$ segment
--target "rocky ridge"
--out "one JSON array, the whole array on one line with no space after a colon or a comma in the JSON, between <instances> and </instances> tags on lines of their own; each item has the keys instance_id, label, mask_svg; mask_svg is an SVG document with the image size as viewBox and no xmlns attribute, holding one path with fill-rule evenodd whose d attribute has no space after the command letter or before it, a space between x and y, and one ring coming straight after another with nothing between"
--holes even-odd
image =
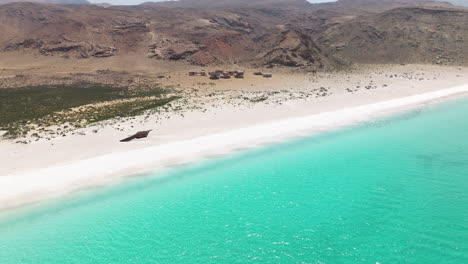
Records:
<instances>
[{"instance_id":1,"label":"rocky ridge","mask_svg":"<svg viewBox=\"0 0 468 264\"><path fill-rule=\"evenodd\" d=\"M136 59L175 61L204 66L209 65L229 64L272 67L282 66L322 70L342 68L350 63L403 63L468 64L468 10L439 3L439 7L432 6L434 1L410 0L384 0L393 4L404 3L399 7L381 10L382 3L375 0L342 0L334 4L324 4L314 5L292 0L269 0L273 5L260 1L254 6L243 7L243 0L231 1L230 7L203 8L167 7L153 4L149 5L105 8L93 5L55 5L35 3L12 3L0 6L0 49L4 52L35 53L39 55L73 58L99 58L131 54ZM343 3L354 3L353 8L342 8ZM423 6L408 6L407 3L419 3ZM361 9L359 3L369 3ZM186 0L176 4L192 2ZM208 3L200 0L199 4Z\"/></svg>"}]
</instances>

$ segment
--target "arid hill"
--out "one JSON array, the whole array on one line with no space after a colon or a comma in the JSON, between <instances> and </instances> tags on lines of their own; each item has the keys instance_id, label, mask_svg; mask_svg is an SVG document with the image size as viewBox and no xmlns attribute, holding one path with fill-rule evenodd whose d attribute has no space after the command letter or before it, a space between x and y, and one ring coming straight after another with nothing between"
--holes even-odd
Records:
<instances>
[{"instance_id":1,"label":"arid hill","mask_svg":"<svg viewBox=\"0 0 468 264\"><path fill-rule=\"evenodd\" d=\"M468 11L451 9L414 7L412 8L398 8L374 15L352 20L346 23L335 25L324 31L316 41L337 57L344 58L350 61L364 63L416 63L453 64L464 64L468 63Z\"/></svg>"},{"instance_id":2,"label":"arid hill","mask_svg":"<svg viewBox=\"0 0 468 264\"><path fill-rule=\"evenodd\" d=\"M231 64L272 67L277 66L299 67L313 70L342 68L352 62L367 63L407 63L416 62L446 64L467 64L468 10L451 7L410 7L406 6L380 11L378 6L374 9L360 8L358 4L348 8L342 7L343 3L361 2L371 0L342 0L338 3L313 5L301 0L272 0L258 1L252 6L243 0L219 2L211 8L183 7L165 7L160 4L147 4L138 6L118 7L113 6L105 8L94 5L55 5L35 3L12 3L0 6L0 51L45 56L59 56L71 59L103 58L114 56L130 55L139 60L179 61L197 65ZM215 3L210 0L185 0L176 4L193 3ZM229 2L231 6L222 7Z\"/></svg>"},{"instance_id":3,"label":"arid hill","mask_svg":"<svg viewBox=\"0 0 468 264\"><path fill-rule=\"evenodd\" d=\"M339 0L335 2L329 2L316 4L312 4L306 0L224 0L181 0L177 1L147 2L141 5L148 5L168 7L193 8L223 8L234 7L238 8L267 7L285 7L290 8L294 7L305 8L344 8L374 10L383 11L389 9L400 7L428 6L435 7L453 7L451 1L458 1L456 0L374 0Z\"/></svg>"},{"instance_id":4,"label":"arid hill","mask_svg":"<svg viewBox=\"0 0 468 264\"><path fill-rule=\"evenodd\" d=\"M412 7L416 6L437 7L454 7L451 3L444 1L422 0L338 0L337 2L333 2L329 3L321 4L323 6L329 6L345 8L368 9L386 10L401 7Z\"/></svg>"},{"instance_id":5,"label":"arid hill","mask_svg":"<svg viewBox=\"0 0 468 264\"><path fill-rule=\"evenodd\" d=\"M238 7L257 7L261 6L263 7L267 6L271 7L292 6L307 6L311 4L305 0L254 0L256 1L248 0L181 0L179 1L150 2L143 3L142 5L151 5L169 7L175 7L198 8L215 8Z\"/></svg>"}]
</instances>

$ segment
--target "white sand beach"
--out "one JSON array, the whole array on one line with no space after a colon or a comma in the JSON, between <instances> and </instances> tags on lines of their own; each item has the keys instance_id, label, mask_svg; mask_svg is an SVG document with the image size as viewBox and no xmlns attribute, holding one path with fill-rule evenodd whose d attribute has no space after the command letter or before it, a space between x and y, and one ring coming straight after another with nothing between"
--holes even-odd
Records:
<instances>
[{"instance_id":1,"label":"white sand beach","mask_svg":"<svg viewBox=\"0 0 468 264\"><path fill-rule=\"evenodd\" d=\"M82 129L82 133L46 141L40 141L25 145L7 141L0 141L0 159L2 163L0 170L0 209L12 208L52 198L86 188L104 185L117 181L123 177L154 171L165 166L187 163L243 149L279 141L288 138L312 134L355 124L444 99L465 95L468 91L468 77L465 71L461 71L458 78L433 80L424 82L404 81L390 83L386 89L366 90L358 94L331 90L334 95L314 100L287 100L280 103L264 103L238 107L229 104L213 106L205 110L193 110L180 113L168 113L169 117L161 121L161 117L137 117L122 124L131 130L120 131L111 126L101 126L96 134L96 126ZM154 129L148 138L126 143L118 141L134 131ZM372 82L380 86L386 81L376 78ZM297 86L307 89L307 82Z\"/></svg>"}]
</instances>

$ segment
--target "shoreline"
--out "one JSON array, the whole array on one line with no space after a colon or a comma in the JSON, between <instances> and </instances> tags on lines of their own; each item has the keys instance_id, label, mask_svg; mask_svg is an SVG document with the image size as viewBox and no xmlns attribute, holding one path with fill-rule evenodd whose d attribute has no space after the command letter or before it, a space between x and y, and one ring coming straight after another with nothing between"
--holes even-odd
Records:
<instances>
[{"instance_id":1,"label":"shoreline","mask_svg":"<svg viewBox=\"0 0 468 264\"><path fill-rule=\"evenodd\" d=\"M275 120L239 128L235 128L225 131L211 133L160 145L119 151L44 168L34 169L9 174L0 177L0 210L10 209L54 198L84 189L106 185L122 178L158 170L163 167L171 166L195 162L205 158L222 155L241 149L247 149L291 138L320 133L353 125L366 121L410 110L435 101L439 102L450 97L460 96L468 92L468 83L460 86L379 102L350 107L345 107L335 110L303 116Z\"/></svg>"}]
</instances>

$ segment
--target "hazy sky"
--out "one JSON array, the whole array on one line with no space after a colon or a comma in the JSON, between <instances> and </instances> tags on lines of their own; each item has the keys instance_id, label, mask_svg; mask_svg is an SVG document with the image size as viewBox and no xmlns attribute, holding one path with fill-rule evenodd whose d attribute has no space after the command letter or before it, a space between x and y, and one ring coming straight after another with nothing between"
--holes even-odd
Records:
<instances>
[{"instance_id":1,"label":"hazy sky","mask_svg":"<svg viewBox=\"0 0 468 264\"><path fill-rule=\"evenodd\" d=\"M93 3L108 3L116 5L135 5L140 4L144 2L148 2L150 1L155 2L162 1L164 0L87 0ZM306 0L313 3L333 2L337 0Z\"/></svg>"}]
</instances>

